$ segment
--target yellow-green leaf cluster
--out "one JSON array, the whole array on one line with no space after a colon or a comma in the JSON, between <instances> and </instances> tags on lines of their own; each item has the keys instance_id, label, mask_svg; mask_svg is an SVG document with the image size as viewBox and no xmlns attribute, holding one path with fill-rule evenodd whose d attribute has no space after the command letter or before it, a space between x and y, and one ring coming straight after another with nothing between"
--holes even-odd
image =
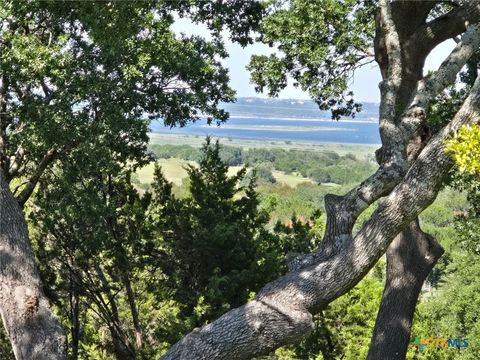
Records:
<instances>
[{"instance_id":1,"label":"yellow-green leaf cluster","mask_svg":"<svg viewBox=\"0 0 480 360\"><path fill-rule=\"evenodd\" d=\"M460 172L469 175L476 175L480 176L480 126L476 125L472 126L465 126L460 129L457 134L446 142L446 150L451 153L457 165Z\"/></svg>"}]
</instances>

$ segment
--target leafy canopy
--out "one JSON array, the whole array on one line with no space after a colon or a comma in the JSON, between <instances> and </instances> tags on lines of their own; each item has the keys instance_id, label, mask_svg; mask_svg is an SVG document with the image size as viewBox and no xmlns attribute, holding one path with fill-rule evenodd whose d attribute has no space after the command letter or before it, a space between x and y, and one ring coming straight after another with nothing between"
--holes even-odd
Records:
<instances>
[{"instance_id":1,"label":"leafy canopy","mask_svg":"<svg viewBox=\"0 0 480 360\"><path fill-rule=\"evenodd\" d=\"M229 114L218 108L219 103L234 101L234 92L228 85L229 77L220 60L228 56L218 35L209 41L197 36L176 35L171 29L175 13L208 23L209 29L217 35L222 27L231 27L234 40L247 44L251 39L250 31L263 15L263 6L256 1L248 2L156 1L21 1L1 0L0 8L0 165L7 180L19 178L32 184L25 186L30 193L42 173L56 160L65 160L74 149L83 152L95 148L114 149L113 155L118 162L125 162L145 156L148 127L147 115L151 119L160 119L168 126L182 126L203 116L219 122L226 120ZM23 183L14 191L19 194L26 188Z\"/></svg>"},{"instance_id":2,"label":"leafy canopy","mask_svg":"<svg viewBox=\"0 0 480 360\"><path fill-rule=\"evenodd\" d=\"M248 66L257 91L267 91L270 96L277 96L287 85L288 79L292 77L294 85L309 93L322 110L332 109L332 117L337 118L343 115L348 115L360 110L360 104L356 104L351 93L347 92L348 83L354 70L371 59L371 48L374 32L374 1L348 0L344 1L328 0L315 1L303 0L271 0L267 9L268 14L260 25L258 40L279 50L270 56L262 55L253 56Z\"/></svg>"}]
</instances>

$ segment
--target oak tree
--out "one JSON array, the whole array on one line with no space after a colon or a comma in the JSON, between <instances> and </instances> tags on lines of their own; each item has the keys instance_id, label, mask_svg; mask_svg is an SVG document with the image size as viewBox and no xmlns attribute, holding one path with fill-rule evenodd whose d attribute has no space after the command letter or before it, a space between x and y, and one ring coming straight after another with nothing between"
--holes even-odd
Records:
<instances>
[{"instance_id":1,"label":"oak tree","mask_svg":"<svg viewBox=\"0 0 480 360\"><path fill-rule=\"evenodd\" d=\"M455 82L462 69L476 53L480 44L480 3L476 1L360 1L352 0L339 2L331 0L317 1L292 0L271 2L268 14L260 26L260 40L277 47L277 53L270 56L254 57L250 65L253 80L260 90L267 89L272 96L285 87L290 76L299 87L309 92L322 108L332 108L334 117L358 110L354 100L347 90L348 79L354 69L366 62L375 60L381 71L379 124L382 146L377 152L378 170L343 196L327 195L325 201L327 220L325 235L317 250L293 259L289 272L267 285L248 303L225 314L211 324L195 330L170 349L163 359L246 359L265 354L285 344L299 341L312 330L312 318L322 307L351 289L375 264L386 251L387 257L387 279L372 340L368 359L400 359L405 357L415 305L424 280L442 253L441 245L431 236L423 232L419 225L418 215L434 201L453 164L452 155L445 150L445 142L463 126L478 122L480 107L480 81L474 72L474 82L464 88L464 96L457 97L457 107L433 126L429 120L440 116L431 109ZM424 74L425 59L435 47L447 39L454 39L457 44L435 72ZM356 219L377 200L380 204L356 234L352 232Z\"/></svg>"}]
</instances>

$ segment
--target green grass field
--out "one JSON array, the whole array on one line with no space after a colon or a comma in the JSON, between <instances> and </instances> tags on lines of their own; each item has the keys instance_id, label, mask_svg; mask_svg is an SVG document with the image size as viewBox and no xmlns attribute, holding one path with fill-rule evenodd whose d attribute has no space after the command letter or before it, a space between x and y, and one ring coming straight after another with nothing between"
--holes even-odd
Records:
<instances>
[{"instance_id":1,"label":"green grass field","mask_svg":"<svg viewBox=\"0 0 480 360\"><path fill-rule=\"evenodd\" d=\"M184 167L188 164L196 165L194 164L196 163L183 160L181 159L171 158L169 159L159 159L157 162L161 167L167 179L177 185L181 185L183 179L187 177L187 172ZM274 171L272 172L277 182L291 187L295 187L299 184L304 182L313 183L311 179L294 174L286 174L280 171ZM140 184L149 184L153 181L154 163L151 163L137 171ZM242 168L239 166L234 166L229 168L229 175L233 175Z\"/></svg>"},{"instance_id":2,"label":"green grass field","mask_svg":"<svg viewBox=\"0 0 480 360\"><path fill-rule=\"evenodd\" d=\"M187 171L185 170L185 166L190 163L193 164L195 163L184 160L171 158L172 159L159 159L157 162L161 167L167 179L177 185L181 185L184 178L187 177ZM139 182L142 184L148 184L152 183L153 179L154 167L154 163L150 163L137 171L139 178Z\"/></svg>"}]
</instances>

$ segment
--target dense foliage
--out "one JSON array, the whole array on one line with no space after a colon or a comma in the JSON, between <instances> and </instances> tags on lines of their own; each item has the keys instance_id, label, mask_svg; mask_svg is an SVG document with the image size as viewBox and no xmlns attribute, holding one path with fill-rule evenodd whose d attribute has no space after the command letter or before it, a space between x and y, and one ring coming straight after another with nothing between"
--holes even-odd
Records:
<instances>
[{"instance_id":1,"label":"dense foliage","mask_svg":"<svg viewBox=\"0 0 480 360\"><path fill-rule=\"evenodd\" d=\"M229 115L217 107L219 103L232 101L234 93L228 86L228 74L219 60L227 56L220 39L208 41L200 37L177 35L170 28L174 21L171 11L181 11L183 15L212 22L212 31L234 20L238 38L247 41L250 27L259 19L261 7L255 2L242 5L236 10L250 14L247 18L224 16L220 17L214 12L228 6L219 5L212 9L176 2L99 2L93 1L61 2L3 1L0 7L1 25L0 88L0 139L0 164L8 180L19 177L33 181L14 189L17 194L24 190L27 197L45 169L57 159L66 160L71 152L83 145L85 151L98 146L114 150L118 161L141 157L148 141L146 116L163 119L165 124L171 126L182 125L199 118L201 114L210 120L223 121Z\"/></svg>"},{"instance_id":2,"label":"dense foliage","mask_svg":"<svg viewBox=\"0 0 480 360\"><path fill-rule=\"evenodd\" d=\"M164 273L177 301L184 305L184 316L196 316L195 323L197 325L216 317L233 307L239 306L249 298L251 292L257 291L265 281L279 275L279 264L276 254L280 247L275 243L275 238L266 232L265 227L268 220L268 214L259 208L259 201L253 178L242 186L246 173L246 169L242 169L232 177L227 177L228 165L220 159L218 143L213 146L208 142L202 149L202 157L198 167L188 167L188 197L179 200L172 194L171 185L163 176L160 168L156 168L152 202L149 211L149 218L155 239L162 239L154 248L161 249L168 254ZM162 259L157 259L158 264L163 264Z\"/></svg>"},{"instance_id":3,"label":"dense foliage","mask_svg":"<svg viewBox=\"0 0 480 360\"><path fill-rule=\"evenodd\" d=\"M255 189L253 179L246 179L245 169L233 177L227 177L228 163L222 160L222 147L210 144L200 150L200 167L190 167L184 197L178 198L171 192L172 187L159 168L150 192L140 195L131 183L131 169L118 167L106 157L82 158L70 166L57 169L43 181L30 212L31 229L48 292L69 332L70 353L80 358L100 359L138 357L155 358L185 333L252 296L262 283L286 270L285 254L309 251L315 248L322 236L325 221L317 209L325 193L336 188L304 184L294 188L278 184L264 184ZM429 280L430 288L421 301L412 336L466 336L472 345L478 337L476 328L475 267L467 265L476 261L470 228L462 221L476 221L472 205L466 213L465 197L447 189L422 216L422 226L442 241L448 252ZM349 293L331 304L315 318L315 332L299 345L280 349L267 359L316 359L362 358L366 354L383 285L382 263ZM412 348L410 355L420 359L443 359L447 356L459 356L455 351L417 351ZM462 353L465 359L475 359L474 347ZM477 204L473 192L468 190L470 204ZM452 219L452 212L458 215L456 224ZM457 304L447 308L444 303Z\"/></svg>"}]
</instances>

